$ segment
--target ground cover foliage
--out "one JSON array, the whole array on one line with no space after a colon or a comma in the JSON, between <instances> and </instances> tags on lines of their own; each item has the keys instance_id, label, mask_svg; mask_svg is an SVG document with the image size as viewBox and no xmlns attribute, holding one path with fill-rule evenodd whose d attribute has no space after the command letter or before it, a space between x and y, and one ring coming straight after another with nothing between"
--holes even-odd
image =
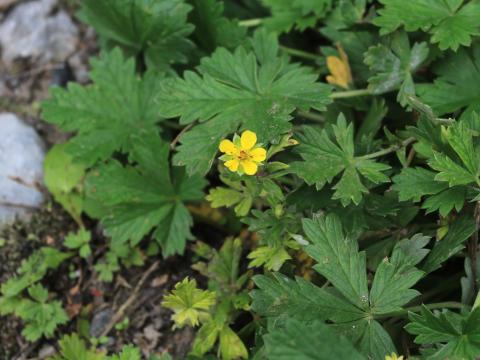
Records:
<instances>
[{"instance_id":1,"label":"ground cover foliage","mask_svg":"<svg viewBox=\"0 0 480 360\"><path fill-rule=\"evenodd\" d=\"M78 18L96 30L101 52L91 59L90 84L54 88L42 107L42 119L71 134L70 141L52 147L45 163L45 185L77 224L78 230L67 235L62 248L41 247L18 268L18 274L1 285L0 314L19 317L24 325L22 334L27 340L58 339L58 359L170 359L170 354L142 354L141 348L130 344L116 354L108 353L103 341L80 330L67 334L65 325L72 321L59 298L42 281L48 273L77 257L93 265L101 280L110 283L122 268L143 266L151 260L176 256L190 264L199 277L186 277L165 294L161 305L171 310L174 329L193 327L197 332L187 359L475 359L480 357L480 317L478 235L480 219L480 83L479 0L444 0L84 0L79 7ZM104 244L92 243L92 220L98 221L108 241ZM200 236L204 227L222 234L221 242ZM117 319L116 332L129 324Z\"/></svg>"}]
</instances>

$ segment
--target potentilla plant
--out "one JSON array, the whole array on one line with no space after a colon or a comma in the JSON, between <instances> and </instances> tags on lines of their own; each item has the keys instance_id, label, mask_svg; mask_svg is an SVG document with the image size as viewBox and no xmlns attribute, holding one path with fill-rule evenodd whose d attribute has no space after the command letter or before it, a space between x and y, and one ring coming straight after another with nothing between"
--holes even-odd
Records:
<instances>
[{"instance_id":1,"label":"potentilla plant","mask_svg":"<svg viewBox=\"0 0 480 360\"><path fill-rule=\"evenodd\" d=\"M96 265L108 282L122 266L142 265L147 257L183 255L206 280L182 279L163 300L163 306L172 310L175 329L189 326L198 329L189 358L304 360L323 359L476 359L480 357L480 335L478 229L480 221L480 87L479 2L451 0L281 0L236 1L198 0L88 0L81 5L80 18L97 30L102 50L91 62L91 83L53 89L43 108L43 119L74 134L61 149L64 154L46 172L78 170L64 188L56 184L54 195L84 228L83 216L98 219L109 239L108 250ZM209 226L226 236L223 244L193 241ZM94 245L86 241L75 247L68 242L68 248L86 248L82 256L88 259ZM28 290L35 300L44 288ZM11 301L3 286L3 306ZM77 203L67 201L74 194Z\"/></svg>"}]
</instances>

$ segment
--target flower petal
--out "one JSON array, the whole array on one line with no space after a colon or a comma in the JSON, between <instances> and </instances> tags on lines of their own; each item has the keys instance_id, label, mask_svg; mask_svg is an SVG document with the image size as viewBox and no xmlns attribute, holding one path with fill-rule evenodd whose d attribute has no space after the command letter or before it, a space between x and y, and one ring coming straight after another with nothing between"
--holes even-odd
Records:
<instances>
[{"instance_id":1,"label":"flower petal","mask_svg":"<svg viewBox=\"0 0 480 360\"><path fill-rule=\"evenodd\" d=\"M230 171L234 172L238 170L239 164L239 160L235 159L233 159L225 162L224 164Z\"/></svg>"},{"instance_id":2,"label":"flower petal","mask_svg":"<svg viewBox=\"0 0 480 360\"><path fill-rule=\"evenodd\" d=\"M255 133L251 131L247 130L242 133L241 138L241 144L242 150L249 150L253 148L257 141L257 137Z\"/></svg>"},{"instance_id":3,"label":"flower petal","mask_svg":"<svg viewBox=\"0 0 480 360\"><path fill-rule=\"evenodd\" d=\"M237 148L232 141L225 139L220 142L219 149L222 152L231 155L236 153L237 152Z\"/></svg>"},{"instance_id":4,"label":"flower petal","mask_svg":"<svg viewBox=\"0 0 480 360\"><path fill-rule=\"evenodd\" d=\"M254 149L249 152L250 155L252 160L256 162L261 162L265 160L267 152L266 151L264 148L259 147Z\"/></svg>"},{"instance_id":5,"label":"flower petal","mask_svg":"<svg viewBox=\"0 0 480 360\"><path fill-rule=\"evenodd\" d=\"M248 160L243 160L245 161L241 161L241 165L245 174L249 175L253 175L257 172L258 168L257 164L255 162Z\"/></svg>"}]
</instances>

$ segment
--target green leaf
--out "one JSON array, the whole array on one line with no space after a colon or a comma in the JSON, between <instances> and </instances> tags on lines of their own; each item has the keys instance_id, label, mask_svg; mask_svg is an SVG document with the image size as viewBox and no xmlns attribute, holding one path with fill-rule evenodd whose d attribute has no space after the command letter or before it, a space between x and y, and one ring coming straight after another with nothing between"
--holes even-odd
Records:
<instances>
[{"instance_id":1,"label":"green leaf","mask_svg":"<svg viewBox=\"0 0 480 360\"><path fill-rule=\"evenodd\" d=\"M374 314L384 314L401 310L401 307L420 294L419 292L410 288L415 284L423 277L424 273L415 268L412 263L412 256L416 256L416 254L409 255L402 248L397 246L393 252L391 258L385 258L377 268L371 288L370 293L370 306Z\"/></svg>"},{"instance_id":2,"label":"green leaf","mask_svg":"<svg viewBox=\"0 0 480 360\"><path fill-rule=\"evenodd\" d=\"M193 9L189 15L189 20L195 27L193 34L196 44L208 53L212 52L218 47L234 48L240 45L246 39L246 28L238 25L236 21L228 19L224 15L224 6L223 1L213 0L188 0L193 5Z\"/></svg>"},{"instance_id":3,"label":"green leaf","mask_svg":"<svg viewBox=\"0 0 480 360\"><path fill-rule=\"evenodd\" d=\"M260 246L256 248L256 249L249 253L247 257L250 261L248 267L259 267L264 266L268 270L278 271L285 262L291 258L287 250L282 246L270 247L272 246Z\"/></svg>"},{"instance_id":4,"label":"green leaf","mask_svg":"<svg viewBox=\"0 0 480 360\"><path fill-rule=\"evenodd\" d=\"M61 252L54 248L46 247L42 247L25 260L23 260L18 272L18 276L10 279L1 285L1 292L4 297L14 297L18 295L27 288L40 280L44 277L49 269L56 269L65 260L72 256L70 254Z\"/></svg>"},{"instance_id":5,"label":"green leaf","mask_svg":"<svg viewBox=\"0 0 480 360\"><path fill-rule=\"evenodd\" d=\"M422 267L422 269L427 273L436 270L443 262L463 249L465 240L471 236L476 229L476 227L474 219L467 215L463 215L456 219L449 227L447 235L443 239L438 241L433 248Z\"/></svg>"},{"instance_id":6,"label":"green leaf","mask_svg":"<svg viewBox=\"0 0 480 360\"><path fill-rule=\"evenodd\" d=\"M293 29L302 31L310 27L314 27L317 21L325 16L330 10L332 6L332 0L262 0L263 4L271 10L271 17L265 19L264 24L269 30L281 33L282 32L288 32Z\"/></svg>"},{"instance_id":7,"label":"green leaf","mask_svg":"<svg viewBox=\"0 0 480 360\"><path fill-rule=\"evenodd\" d=\"M169 146L157 136L153 135L135 139L135 143L132 149L131 159L136 162L136 166L122 166L119 162L114 160L93 170L87 178L86 184L88 196L99 202L108 209L108 214L102 218L102 222L108 235L111 236L113 244L121 244L129 241L135 245L154 228L155 230L153 235L162 247L164 256L168 256L177 253L183 253L186 244L186 240L191 238L190 228L192 224L192 219L184 203L203 199L202 189L205 183L204 179L197 177L188 178L181 169L175 167L171 173L168 161Z\"/></svg>"},{"instance_id":8,"label":"green leaf","mask_svg":"<svg viewBox=\"0 0 480 360\"><path fill-rule=\"evenodd\" d=\"M220 329L215 321L212 320L202 325L196 334L194 342L192 346L191 354L200 357L212 349L216 342L218 338Z\"/></svg>"},{"instance_id":9,"label":"green leaf","mask_svg":"<svg viewBox=\"0 0 480 360\"><path fill-rule=\"evenodd\" d=\"M414 95L415 91L409 87L413 86L412 79L412 74L416 72L428 56L429 50L426 43L415 43L411 49L408 37L403 31L392 35L386 43L370 47L364 56L364 61L375 75L368 79L369 89L375 94L381 94L396 89L400 89L398 97L399 101L403 104L405 103L405 95L409 94Z\"/></svg>"},{"instance_id":10,"label":"green leaf","mask_svg":"<svg viewBox=\"0 0 480 360\"><path fill-rule=\"evenodd\" d=\"M78 161L86 166L90 166L101 160L107 159L116 151L128 152L132 146L132 137L157 132L155 124L159 119L153 101L153 96L160 83L159 78L152 71L148 71L141 80L135 73L135 64L133 59L126 60L118 48L110 52L102 53L99 58L91 60L92 70L90 74L93 84L84 87L74 83L69 84L68 89L60 88L54 88L51 92L52 98L44 103L42 115L45 120L58 126L65 131L74 131L78 134L67 143L66 150Z\"/></svg>"},{"instance_id":11,"label":"green leaf","mask_svg":"<svg viewBox=\"0 0 480 360\"><path fill-rule=\"evenodd\" d=\"M189 60L187 54L193 47L192 42L187 38L194 28L192 24L187 23L187 16L192 8L182 0L104 0L100 1L92 0L84 0L82 4L80 16L86 23L94 27L103 42L108 47L121 46L128 55L135 56L139 54L143 55L148 66L163 71L168 69L172 63L185 63Z\"/></svg>"},{"instance_id":12,"label":"green leaf","mask_svg":"<svg viewBox=\"0 0 480 360\"><path fill-rule=\"evenodd\" d=\"M403 201L411 200L415 202L421 201L422 196L437 194L448 188L448 185L439 181L435 181L436 173L419 167L413 168L410 167L402 169L400 174L393 177L394 184L393 189L398 192L400 202Z\"/></svg>"},{"instance_id":13,"label":"green leaf","mask_svg":"<svg viewBox=\"0 0 480 360\"><path fill-rule=\"evenodd\" d=\"M176 284L174 289L169 295L165 296L161 305L174 311L174 315L172 317L178 327L183 327L184 325L197 326L199 323L199 318L205 315L211 307L215 305L216 301L215 293L210 291L198 289L197 284L195 279L191 280L187 278Z\"/></svg>"},{"instance_id":14,"label":"green leaf","mask_svg":"<svg viewBox=\"0 0 480 360\"><path fill-rule=\"evenodd\" d=\"M465 4L460 0L446 0L442 1L432 0L417 0L413 1L395 0L381 0L379 1L386 6L378 11L379 16L373 20L374 24L381 27L380 34L384 35L393 31L402 26L408 31L413 31L422 30L427 31L432 35L431 40L432 43L437 43L441 50L451 49L456 51L460 45L470 46L473 34L477 36L480 26L476 20L480 15L480 4L478 0L471 1Z\"/></svg>"},{"instance_id":15,"label":"green leaf","mask_svg":"<svg viewBox=\"0 0 480 360\"><path fill-rule=\"evenodd\" d=\"M81 214L83 210L83 193L80 184L85 175L85 167L79 163L74 163L71 155L66 150L67 144L55 144L49 151L45 158L44 165L44 181L47 188L53 196L78 223L81 223Z\"/></svg>"},{"instance_id":16,"label":"green leaf","mask_svg":"<svg viewBox=\"0 0 480 360\"><path fill-rule=\"evenodd\" d=\"M132 345L128 345L123 347L122 351L117 355L115 355L109 358L109 360L141 360L142 358L139 348L136 347Z\"/></svg>"},{"instance_id":17,"label":"green leaf","mask_svg":"<svg viewBox=\"0 0 480 360\"><path fill-rule=\"evenodd\" d=\"M91 233L85 229L81 229L76 233L69 233L66 237L64 243L65 246L70 249L79 249L81 257L86 258L91 254L91 250L89 244L91 240Z\"/></svg>"},{"instance_id":18,"label":"green leaf","mask_svg":"<svg viewBox=\"0 0 480 360\"><path fill-rule=\"evenodd\" d=\"M305 127L303 133L299 138L300 144L297 149L304 161L291 163L291 170L311 185L315 184L319 190L327 183L332 182L335 177L343 172L342 176L334 187L335 191L332 198L341 200L342 205L346 206L352 202L358 205L368 190L362 182L359 174L374 183L388 182L389 178L382 172L390 168L388 165L377 163L372 160L359 157L355 157L353 131L353 124L347 124L344 115L339 115L337 124L332 126L333 136L329 129L320 130L312 127Z\"/></svg>"},{"instance_id":19,"label":"green leaf","mask_svg":"<svg viewBox=\"0 0 480 360\"><path fill-rule=\"evenodd\" d=\"M480 308L473 310L470 314L461 315L454 313L448 310L444 310L435 314L431 312L428 308L424 306L419 314L409 313L410 323L404 328L410 333L416 335L415 343L425 345L436 344L435 352L431 354L428 358L433 360L450 359L477 359L480 355Z\"/></svg>"},{"instance_id":20,"label":"green leaf","mask_svg":"<svg viewBox=\"0 0 480 360\"><path fill-rule=\"evenodd\" d=\"M29 295L36 301L27 300L27 299L21 301L21 302L15 310L16 315L23 319L26 324L21 334L29 341L35 341L39 339L43 336L52 337L57 327L62 324L65 324L69 319L62 305L59 301L52 301L47 303L48 295L48 291L39 284L29 287Z\"/></svg>"},{"instance_id":21,"label":"green leaf","mask_svg":"<svg viewBox=\"0 0 480 360\"><path fill-rule=\"evenodd\" d=\"M65 360L105 360L105 354L91 350L87 349L84 342L76 333L68 335L63 336L59 342L60 350L62 357L58 359Z\"/></svg>"},{"instance_id":22,"label":"green leaf","mask_svg":"<svg viewBox=\"0 0 480 360\"><path fill-rule=\"evenodd\" d=\"M221 358L225 360L246 359L248 358L248 352L245 346L240 338L228 325L224 325L220 331L219 338L219 351Z\"/></svg>"},{"instance_id":23,"label":"green leaf","mask_svg":"<svg viewBox=\"0 0 480 360\"><path fill-rule=\"evenodd\" d=\"M465 201L467 197L467 191L465 187L452 187L438 194L431 196L427 198L421 208L428 210L426 212L427 214L438 210L441 216L446 217L454 208L458 213L463 208Z\"/></svg>"},{"instance_id":24,"label":"green leaf","mask_svg":"<svg viewBox=\"0 0 480 360\"><path fill-rule=\"evenodd\" d=\"M287 58L278 56L278 44L276 36L257 31L252 41L253 52L241 47L237 48L233 53L223 48L218 48L210 58L203 58L197 72L185 71L183 78L175 78L164 81L157 99L161 115L167 117L180 116L180 123L185 124L197 121L203 122L181 137L181 144L174 159L177 164L186 166L189 173L206 173L212 165L213 159L218 150L219 141L240 126L255 132L262 143L273 140L290 129L290 114L296 109L307 110L311 108L323 111L330 102L330 86L316 82L318 77L307 68L294 64L289 64Z\"/></svg>"},{"instance_id":25,"label":"green leaf","mask_svg":"<svg viewBox=\"0 0 480 360\"><path fill-rule=\"evenodd\" d=\"M441 115L454 112L461 109L466 108L468 113L480 110L480 90L476 85L480 80L480 46L475 44L469 49L461 49L456 53L447 54L445 58L433 68L434 73L438 76L432 84L421 84L417 85L418 94L425 103L431 106L437 115Z\"/></svg>"},{"instance_id":26,"label":"green leaf","mask_svg":"<svg viewBox=\"0 0 480 360\"><path fill-rule=\"evenodd\" d=\"M365 252L359 252L357 242L344 233L340 220L336 215L327 215L326 217L315 219L303 219L303 228L311 244L306 247L306 252L318 262L313 268L330 281L345 297L349 301L360 309L367 309L369 305L369 300L366 271L366 261Z\"/></svg>"},{"instance_id":27,"label":"green leaf","mask_svg":"<svg viewBox=\"0 0 480 360\"><path fill-rule=\"evenodd\" d=\"M289 319L284 328L275 330L264 336L264 340L266 348L266 358L273 360L288 360L292 359L301 360L319 360L342 359L355 360L368 359L357 351L349 340L343 336L340 336L325 324L321 321L317 320L307 325L294 319Z\"/></svg>"},{"instance_id":28,"label":"green leaf","mask_svg":"<svg viewBox=\"0 0 480 360\"><path fill-rule=\"evenodd\" d=\"M435 180L448 182L450 187L460 185L466 185L476 182L476 176L447 156L440 153L434 152L434 158L429 160L428 162L431 167L439 173L435 176Z\"/></svg>"},{"instance_id":29,"label":"green leaf","mask_svg":"<svg viewBox=\"0 0 480 360\"><path fill-rule=\"evenodd\" d=\"M294 318L306 322L317 319L348 323L363 318L364 313L337 292L327 289L318 287L310 282L298 277L293 280L280 273L273 273L273 278L262 275L256 275L253 279L259 290L252 290L251 296L253 300L252 309L260 315L275 319L275 323L279 324L290 318Z\"/></svg>"}]
</instances>

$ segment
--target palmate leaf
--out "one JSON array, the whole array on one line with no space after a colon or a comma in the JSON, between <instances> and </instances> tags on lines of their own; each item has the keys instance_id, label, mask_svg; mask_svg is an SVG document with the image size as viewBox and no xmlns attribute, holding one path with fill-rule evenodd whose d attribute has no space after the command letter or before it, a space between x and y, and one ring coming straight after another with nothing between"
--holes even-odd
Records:
<instances>
[{"instance_id":1,"label":"palmate leaf","mask_svg":"<svg viewBox=\"0 0 480 360\"><path fill-rule=\"evenodd\" d=\"M321 288L301 278L297 278L293 280L280 273L273 273L273 278L262 275L258 275L254 277L254 282L260 290L253 290L251 294L253 300L252 308L256 313L270 318L274 318L277 325L281 324L286 320L290 318L294 318L301 321L322 320L330 320L339 323L343 322L347 323L361 319L365 313L340 294L330 289Z\"/></svg>"},{"instance_id":2,"label":"palmate leaf","mask_svg":"<svg viewBox=\"0 0 480 360\"><path fill-rule=\"evenodd\" d=\"M420 202L424 196L425 200L421 207L430 213L438 210L442 216L446 216L454 209L459 211L463 208L467 194L467 188L460 186L456 186L449 188L447 183L435 180L437 173L420 167L414 168L409 167L402 170L400 174L393 177L394 184L393 189L398 192L400 201L404 201L411 200L415 202Z\"/></svg>"},{"instance_id":3,"label":"palmate leaf","mask_svg":"<svg viewBox=\"0 0 480 360\"><path fill-rule=\"evenodd\" d=\"M183 78L174 78L164 82L157 97L160 114L166 117L179 117L182 124L192 123L197 120L201 122L183 136L174 160L178 165L186 165L188 173L205 173L210 169L221 139L238 128L248 129L257 133L260 142L264 143L276 139L291 128L290 115L295 109L307 110L311 108L324 111L326 105L331 102L329 97L330 89L328 85L316 82L318 77L307 68L301 67L297 64L289 64L287 58L278 56L279 48L276 35L257 32L252 41L253 50L249 51L242 47L237 48L233 53L223 48L217 49L211 57L202 59L198 72L186 71Z\"/></svg>"},{"instance_id":4,"label":"palmate leaf","mask_svg":"<svg viewBox=\"0 0 480 360\"><path fill-rule=\"evenodd\" d=\"M429 253L424 247L431 239L420 234L398 242L394 249L390 259L386 259L379 265L370 290L368 290L365 253L358 250L357 242L344 233L340 220L335 214L313 220L304 219L303 224L305 233L311 242L305 249L318 263L313 267L333 285L320 288L308 281L298 278L294 280L275 272L272 277L257 275L254 280L259 289L252 292L252 309L259 314L272 320L272 331L283 329L290 318L308 324L317 321L329 321L336 332L346 336L362 354L370 358L383 360L385 355L395 351L392 340L379 322L372 319L372 315L383 315L399 310L404 305L417 296L418 292L410 288L425 274L414 267Z\"/></svg>"},{"instance_id":5,"label":"palmate leaf","mask_svg":"<svg viewBox=\"0 0 480 360\"><path fill-rule=\"evenodd\" d=\"M480 44L473 44L470 49L461 49L456 53L447 54L445 58L433 68L434 73L438 76L432 84L421 84L417 85L418 94L425 103L432 107L434 111L437 115L441 115L454 112L465 108L468 113L480 110L480 89L476 84L480 82Z\"/></svg>"},{"instance_id":6,"label":"palmate leaf","mask_svg":"<svg viewBox=\"0 0 480 360\"><path fill-rule=\"evenodd\" d=\"M404 32L398 32L393 34L382 44L370 47L364 56L364 61L374 75L368 79L369 89L376 94L381 94L396 89L400 89L397 99L403 106L406 102L404 98L408 95L414 95L415 91L412 74L416 72L428 56L429 50L426 43L415 43L411 48L407 34Z\"/></svg>"},{"instance_id":7,"label":"palmate leaf","mask_svg":"<svg viewBox=\"0 0 480 360\"><path fill-rule=\"evenodd\" d=\"M335 333L332 329L322 322L317 320L312 323L307 325L294 319L289 319L284 328L275 330L264 336L266 358L273 360L288 360L292 359L301 360L327 360L334 359L357 360L368 359L356 350L348 339Z\"/></svg>"},{"instance_id":8,"label":"palmate leaf","mask_svg":"<svg viewBox=\"0 0 480 360\"><path fill-rule=\"evenodd\" d=\"M73 83L69 84L68 89L56 88L51 91L52 98L43 103L43 118L47 121L57 125L65 131L74 131L78 134L70 140L66 146L75 159L85 165L90 166L101 160L109 158L114 151L130 151L132 144L132 136L150 133L154 133L156 128L155 123L159 120L152 97L159 85L159 77L149 70L141 80L135 73L135 64L133 59L125 59L118 48L110 52L102 53L99 58L91 60L92 70L90 74L93 84L86 86L82 86Z\"/></svg>"},{"instance_id":9,"label":"palmate leaf","mask_svg":"<svg viewBox=\"0 0 480 360\"><path fill-rule=\"evenodd\" d=\"M449 227L447 235L443 239L436 243L422 267L425 272L430 272L436 270L443 262L463 249L465 240L469 238L473 234L476 229L476 227L474 219L467 215L463 215L455 220Z\"/></svg>"},{"instance_id":10,"label":"palmate leaf","mask_svg":"<svg viewBox=\"0 0 480 360\"><path fill-rule=\"evenodd\" d=\"M193 43L187 38L194 28L192 24L187 23L187 16L191 8L184 0L84 0L82 4L80 16L85 22L94 27L100 37L108 47L121 46L127 54L132 56L142 53L148 66L160 70L167 70L173 62L184 63L188 61L187 52L193 48Z\"/></svg>"},{"instance_id":11,"label":"palmate leaf","mask_svg":"<svg viewBox=\"0 0 480 360\"><path fill-rule=\"evenodd\" d=\"M327 278L350 302L361 309L367 309L369 305L365 252L359 252L356 240L348 237L344 234L341 223L338 217L333 214L324 218L314 220L308 219L303 219L303 227L306 234L312 244L307 246L305 251L318 262L313 268Z\"/></svg>"},{"instance_id":12,"label":"palmate leaf","mask_svg":"<svg viewBox=\"0 0 480 360\"><path fill-rule=\"evenodd\" d=\"M108 209L108 214L102 218L102 222L108 235L112 237L113 244L129 242L136 244L154 228L153 235L162 247L164 256L168 256L177 253L183 253L187 239L191 238L190 227L192 223L192 219L184 203L203 199L202 189L205 184L205 180L199 177L187 177L182 168L174 168L171 172L168 160L169 147L167 143L162 142L157 135L152 135L135 138L135 143L131 153L131 160L135 162L137 166L122 166L119 162L114 160L93 170L87 179L86 184L88 196L99 202Z\"/></svg>"},{"instance_id":13,"label":"palmate leaf","mask_svg":"<svg viewBox=\"0 0 480 360\"><path fill-rule=\"evenodd\" d=\"M460 315L447 310L434 314L424 306L420 314L409 313L410 323L404 328L410 333L416 335L415 342L422 345L441 344L438 348L428 356L428 360L459 359L477 359L480 355L480 308L477 308L468 314Z\"/></svg>"},{"instance_id":14,"label":"palmate leaf","mask_svg":"<svg viewBox=\"0 0 480 360\"><path fill-rule=\"evenodd\" d=\"M383 35L391 32L403 25L407 31L427 30L432 35L431 40L432 43L437 43L441 50L451 49L455 51L462 45L469 47L472 41L472 36L477 35L480 28L480 25L477 20L480 15L480 2L476 0L470 1L464 4L464 0L413 0L409 1L399 0L379 0L385 7L378 11L379 16L373 20L374 24L381 27L380 33Z\"/></svg>"},{"instance_id":15,"label":"palmate leaf","mask_svg":"<svg viewBox=\"0 0 480 360\"><path fill-rule=\"evenodd\" d=\"M269 30L281 33L282 32L288 32L294 28L301 31L314 26L318 20L326 16L331 9L332 5L332 0L262 0L262 2L266 7L270 8L271 13L271 17L265 19L264 24Z\"/></svg>"},{"instance_id":16,"label":"palmate leaf","mask_svg":"<svg viewBox=\"0 0 480 360\"><path fill-rule=\"evenodd\" d=\"M337 124L332 126L332 131L310 127L306 127L299 139L300 144L297 149L304 161L291 163L291 170L311 185L315 184L317 189L321 189L326 183L330 183L337 175L342 174L341 178L334 187L335 191L332 198L341 200L342 205L346 206L352 202L358 205L368 190L361 180L361 176L376 184L388 182L389 178L382 172L390 169L390 166L367 159L355 156L353 128L352 124L347 125L344 115L339 115Z\"/></svg>"}]
</instances>

